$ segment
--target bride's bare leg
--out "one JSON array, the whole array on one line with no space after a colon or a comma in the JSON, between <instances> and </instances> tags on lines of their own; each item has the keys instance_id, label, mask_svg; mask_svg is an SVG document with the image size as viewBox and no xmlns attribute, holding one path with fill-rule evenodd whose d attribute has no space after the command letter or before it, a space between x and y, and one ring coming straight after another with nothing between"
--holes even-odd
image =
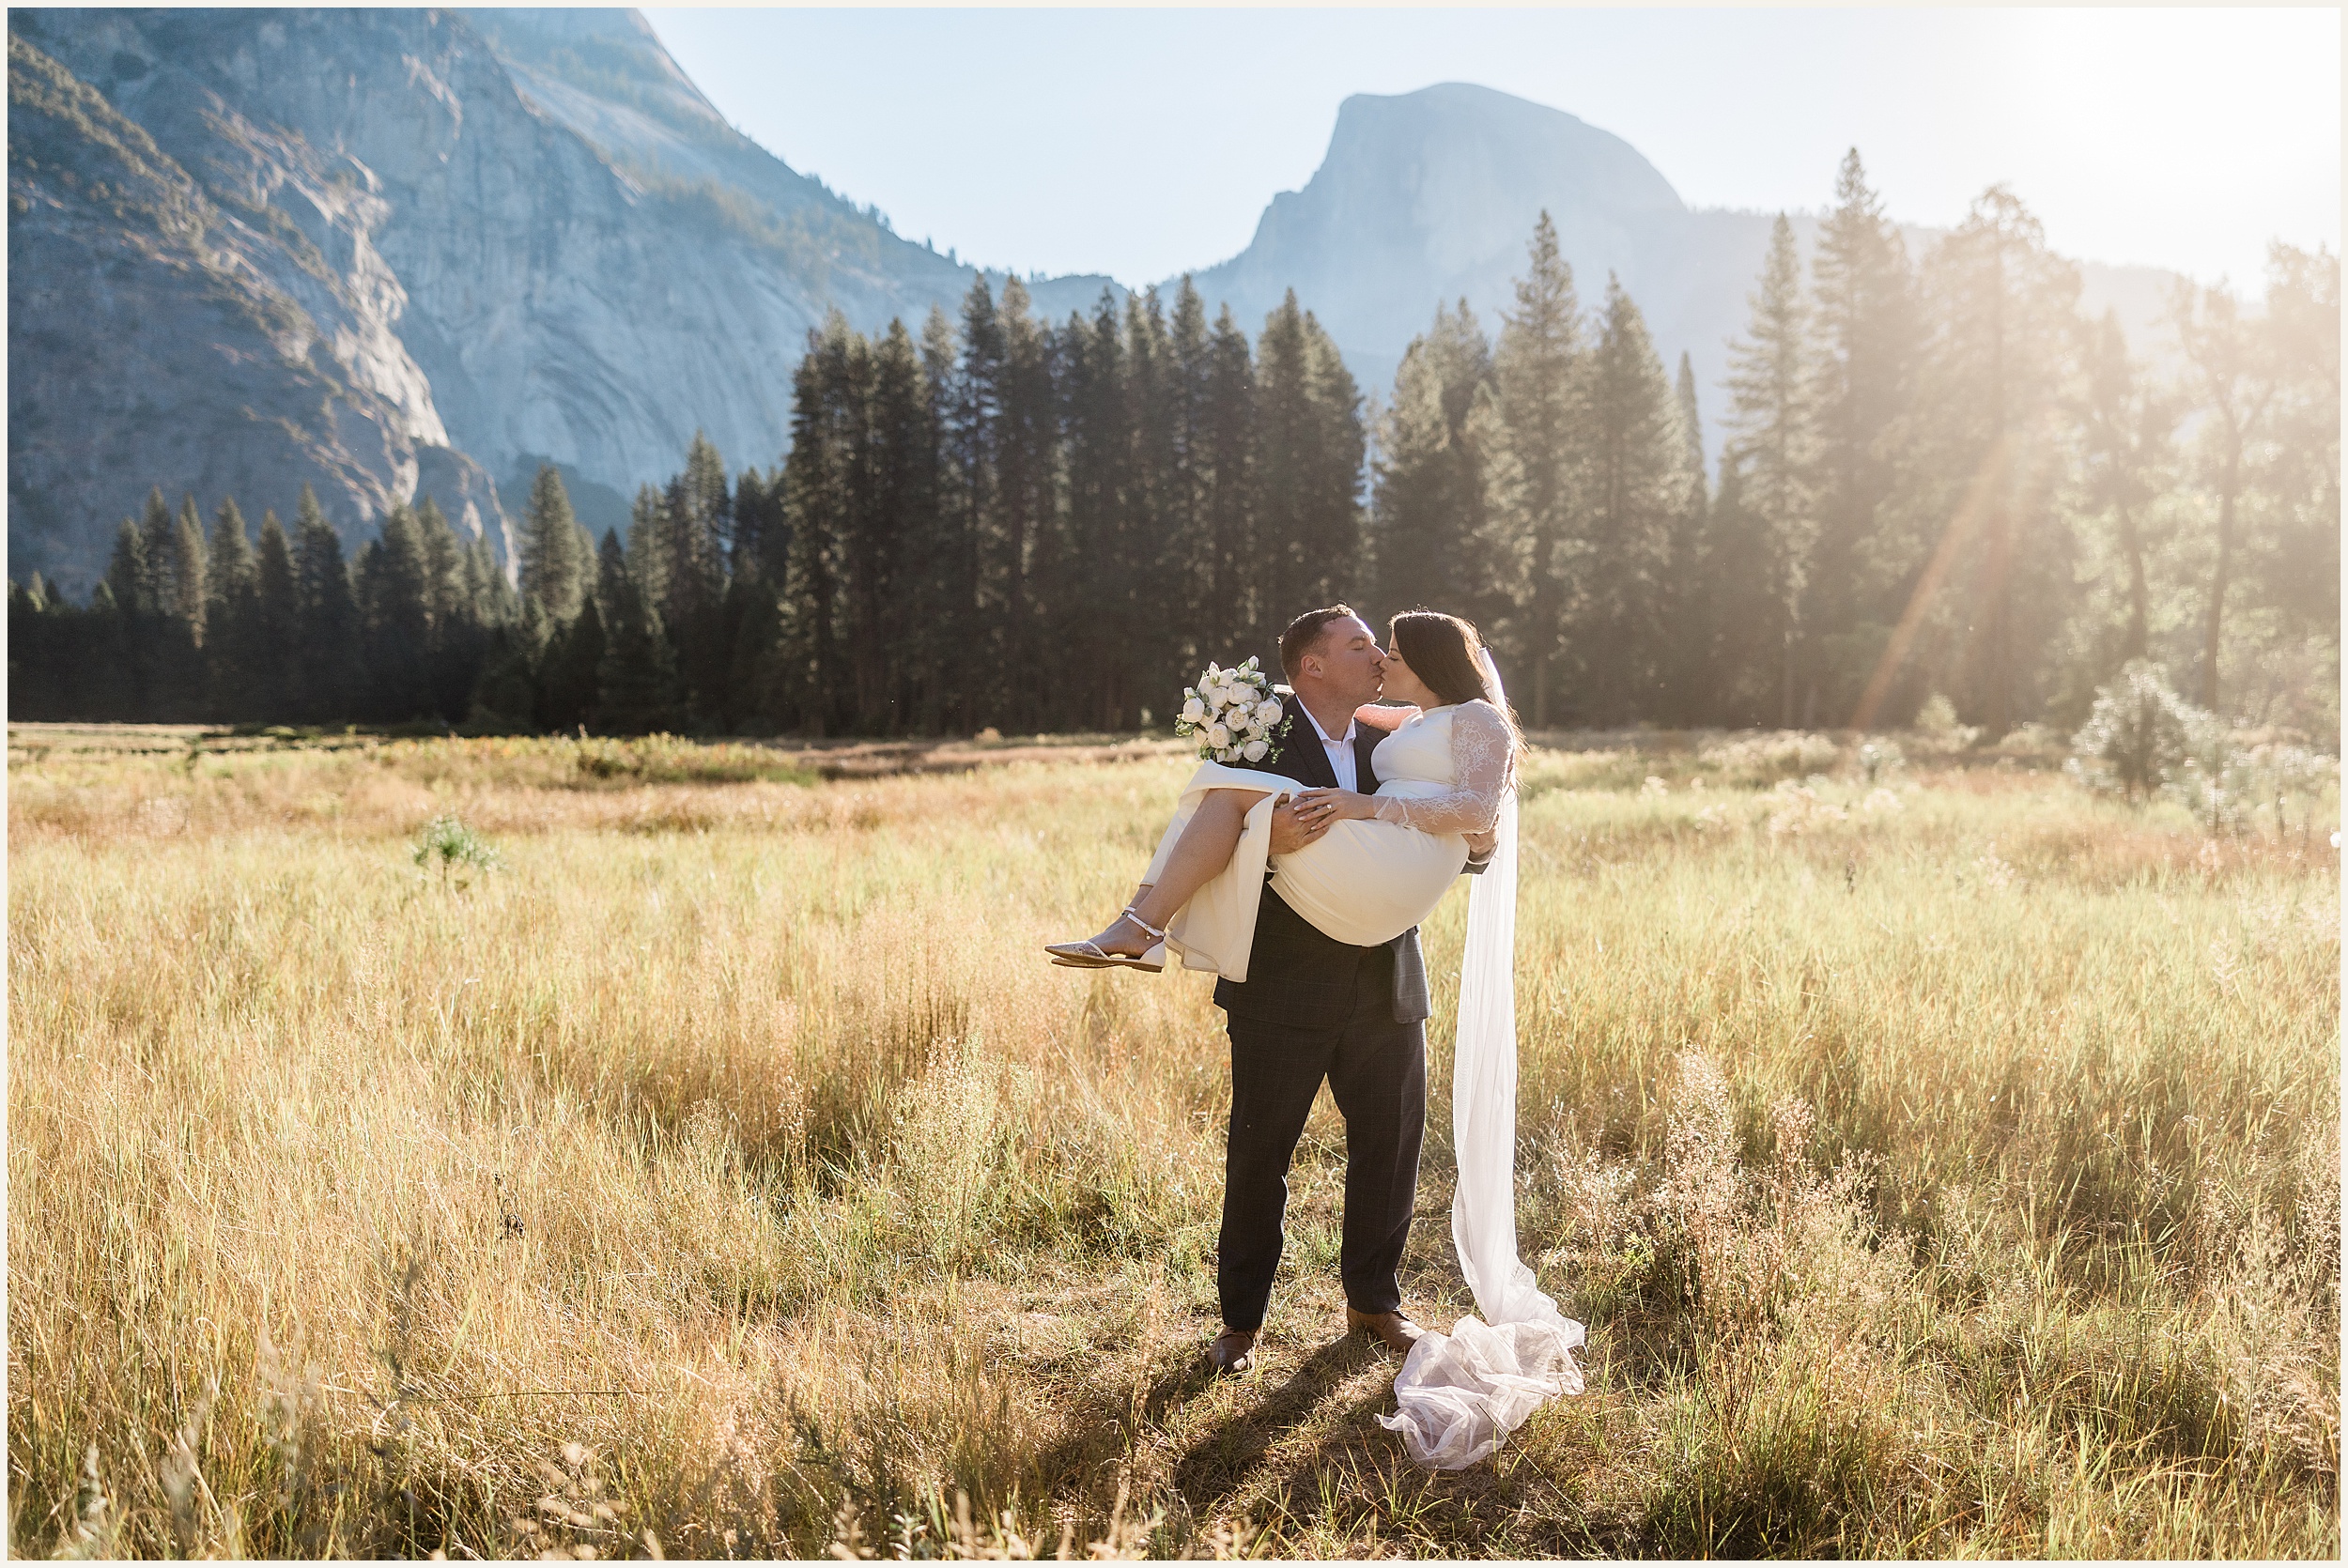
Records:
<instances>
[{"instance_id":1,"label":"bride's bare leg","mask_svg":"<svg viewBox=\"0 0 2348 1568\"><path fill-rule=\"evenodd\" d=\"M1133 903L1135 914L1151 927L1162 928L1196 893L1228 866L1240 841L1248 811L1270 792L1218 789L1209 792L1182 834L1154 884L1139 884ZM1104 951L1131 955L1145 953L1156 941L1127 916L1123 915L1092 940Z\"/></svg>"}]
</instances>

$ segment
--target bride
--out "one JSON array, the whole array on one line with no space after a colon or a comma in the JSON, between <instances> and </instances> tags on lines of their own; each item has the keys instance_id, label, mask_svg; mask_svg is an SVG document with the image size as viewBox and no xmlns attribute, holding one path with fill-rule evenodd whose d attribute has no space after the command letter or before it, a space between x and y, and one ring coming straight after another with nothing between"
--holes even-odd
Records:
<instances>
[{"instance_id":1,"label":"bride","mask_svg":"<svg viewBox=\"0 0 2348 1568\"><path fill-rule=\"evenodd\" d=\"M1384 695L1401 707L1364 706L1355 714L1357 723L1391 731L1373 751L1377 792L1299 788L1294 779L1270 772L1207 762L1194 775L1135 897L1108 928L1088 941L1049 945L1054 961L1075 967L1129 967L1158 971L1169 945L1186 966L1244 982L1263 876L1269 863L1272 889L1299 915L1332 939L1354 946L1380 946L1423 922L1460 874L1468 857L1467 837L1493 831L1522 740L1488 675L1490 660L1473 625L1450 615L1417 610L1394 617L1383 670ZM1270 809L1287 795L1295 798L1300 822L1327 830L1303 848L1269 860Z\"/></svg>"},{"instance_id":2,"label":"bride","mask_svg":"<svg viewBox=\"0 0 2348 1568\"><path fill-rule=\"evenodd\" d=\"M1193 776L1133 902L1095 938L1046 948L1061 965L1160 969L1169 947L1189 966L1244 982L1267 868L1271 810L1283 796L1295 797L1299 816L1335 825L1270 866L1270 887L1301 916L1339 943L1367 947L1391 941L1428 916L1466 863L1469 835L1491 837L1491 857L1472 890L1459 1003L1453 1082L1454 1146L1459 1167L1451 1225L1461 1269L1483 1316L1464 1315L1449 1333L1421 1333L1396 1377L1397 1414L1379 1419L1400 1435L1413 1460L1448 1469L1483 1460L1548 1397L1583 1391L1572 1352L1585 1338L1583 1325L1563 1315L1516 1253L1513 1161L1516 1061L1513 978L1517 762L1523 746L1495 666L1472 624L1452 616L1416 610L1394 618L1382 670L1384 695L1407 706L1359 708L1355 722L1392 730L1372 752L1375 793L1308 788L1282 775L1206 761ZM1276 735L1294 745L1292 715Z\"/></svg>"}]
</instances>

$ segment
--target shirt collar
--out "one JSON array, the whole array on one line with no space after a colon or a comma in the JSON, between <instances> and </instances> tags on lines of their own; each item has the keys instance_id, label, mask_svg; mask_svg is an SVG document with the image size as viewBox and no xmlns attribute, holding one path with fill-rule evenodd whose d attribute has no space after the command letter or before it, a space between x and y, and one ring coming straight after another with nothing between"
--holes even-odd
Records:
<instances>
[{"instance_id":1,"label":"shirt collar","mask_svg":"<svg viewBox=\"0 0 2348 1568\"><path fill-rule=\"evenodd\" d=\"M1344 734L1341 741L1330 737L1308 708L1299 700L1297 705L1304 713L1324 746L1353 743L1358 722L1350 715Z\"/></svg>"}]
</instances>

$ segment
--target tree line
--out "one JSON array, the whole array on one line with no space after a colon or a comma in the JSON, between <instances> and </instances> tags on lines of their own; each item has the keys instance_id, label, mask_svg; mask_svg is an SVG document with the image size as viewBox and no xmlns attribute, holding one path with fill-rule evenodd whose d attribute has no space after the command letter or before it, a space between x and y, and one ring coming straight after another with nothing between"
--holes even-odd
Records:
<instances>
[{"instance_id":1,"label":"tree line","mask_svg":"<svg viewBox=\"0 0 2348 1568\"><path fill-rule=\"evenodd\" d=\"M2330 254L2272 247L2263 313L2247 312L2225 287L2180 287L2168 302L2172 369L2132 356L2115 315L2084 315L2078 269L2047 251L2040 224L2007 190L1993 187L1918 263L1850 152L1806 268L1788 220L1779 216L1726 382L1727 430L1708 472L1688 357L1667 379L1635 305L1611 278L1599 309L1585 315L1545 216L1494 343L1461 301L1410 346L1379 435L1370 530L1376 601L1465 605L1513 662L1512 696L1532 724L1861 727L1908 721L1936 693L1995 739L2026 721L2076 725L2129 660L2154 658L2215 711L2338 733L2340 484L2339 267Z\"/></svg>"},{"instance_id":2,"label":"tree line","mask_svg":"<svg viewBox=\"0 0 2348 1568\"><path fill-rule=\"evenodd\" d=\"M1851 153L1807 265L1781 216L1731 364L1724 438L1708 461L1688 356L1667 376L1635 302L1614 279L1586 312L1546 214L1493 338L1462 300L1409 346L1387 406L1369 409L1328 335L1291 293L1250 342L1226 306L1213 321L1189 281L1043 322L1017 278L872 337L831 316L795 370L791 446L775 468L736 473L698 436L672 481L639 491L626 533L586 534L550 468L532 486L510 577L485 540L463 541L429 500L395 510L352 561L305 490L291 534L267 514L255 543L233 500L205 526L193 499L122 523L107 575L85 607L10 582L10 669L20 716L442 724L474 729L862 735L1131 728L1166 720L1170 699L1205 661L1265 654L1296 609L1345 597L1373 615L1421 605L1466 613L1486 629L1532 726L1899 724L1937 693L1994 736L2028 720L2076 724L2124 664L2152 657L2213 707L2337 731L2339 487L2339 268L2331 254L2274 247L2263 312L2213 286L2177 294L2169 368L2132 357L2115 318L2080 313L2078 275L2002 188L1915 262Z\"/></svg>"}]
</instances>

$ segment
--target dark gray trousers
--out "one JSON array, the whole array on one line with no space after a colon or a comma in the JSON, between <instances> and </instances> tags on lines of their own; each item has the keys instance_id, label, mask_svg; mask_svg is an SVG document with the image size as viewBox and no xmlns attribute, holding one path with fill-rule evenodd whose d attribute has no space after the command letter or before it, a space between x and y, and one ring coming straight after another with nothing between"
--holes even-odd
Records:
<instances>
[{"instance_id":1,"label":"dark gray trousers","mask_svg":"<svg viewBox=\"0 0 2348 1568\"><path fill-rule=\"evenodd\" d=\"M1350 1008L1333 1008L1326 1022L1263 1019L1234 1010L1226 1016L1231 1047L1233 1100L1227 1143L1226 1188L1218 1253L1218 1284L1223 1320L1232 1330L1257 1330L1264 1316L1282 1250L1287 1172L1320 1085L1325 1077L1346 1125L1347 1161L1340 1274L1348 1304L1367 1314L1399 1310L1398 1270L1414 1203L1426 1105L1424 1023L1395 1022L1391 954L1373 948L1360 965Z\"/></svg>"}]
</instances>

